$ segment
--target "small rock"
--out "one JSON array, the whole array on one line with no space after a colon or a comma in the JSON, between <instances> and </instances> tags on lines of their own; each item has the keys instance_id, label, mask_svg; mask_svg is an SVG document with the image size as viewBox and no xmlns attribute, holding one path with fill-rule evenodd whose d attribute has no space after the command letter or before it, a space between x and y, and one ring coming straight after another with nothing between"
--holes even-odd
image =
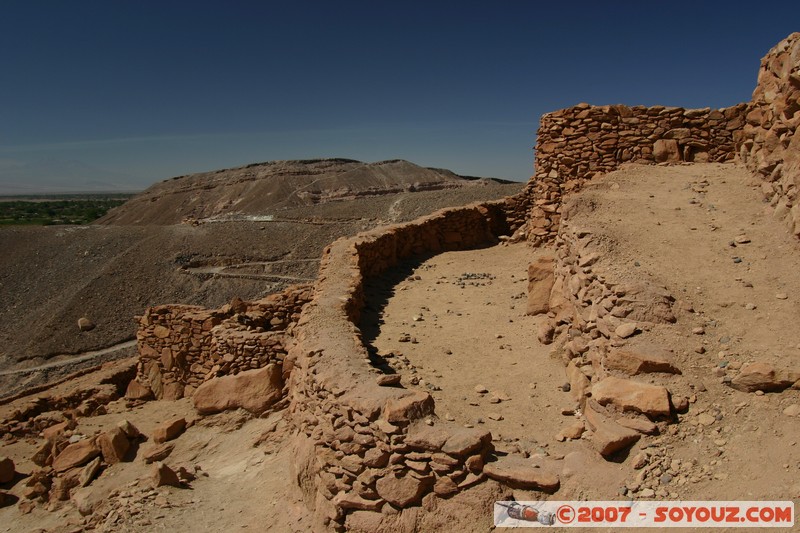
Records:
<instances>
[{"instance_id":1,"label":"small rock","mask_svg":"<svg viewBox=\"0 0 800 533\"><path fill-rule=\"evenodd\" d=\"M180 480L175 472L168 466L161 462L155 462L150 479L152 488L154 488L166 485L177 487L181 487L182 485Z\"/></svg>"},{"instance_id":2,"label":"small rock","mask_svg":"<svg viewBox=\"0 0 800 533\"><path fill-rule=\"evenodd\" d=\"M655 491L651 489L648 488L644 488L646 489L642 489L639 493L638 496L642 498L651 498L655 496Z\"/></svg>"},{"instance_id":3,"label":"small rock","mask_svg":"<svg viewBox=\"0 0 800 533\"><path fill-rule=\"evenodd\" d=\"M776 298L780 300L784 300L788 299L788 295L785 293L777 293L775 296Z\"/></svg>"},{"instance_id":4,"label":"small rock","mask_svg":"<svg viewBox=\"0 0 800 533\"><path fill-rule=\"evenodd\" d=\"M144 462L148 464L153 462L162 461L170 455L174 448L174 443L163 443L152 448L146 451L143 455Z\"/></svg>"},{"instance_id":5,"label":"small rock","mask_svg":"<svg viewBox=\"0 0 800 533\"><path fill-rule=\"evenodd\" d=\"M185 418L178 418L165 423L164 423L156 428L153 433L153 441L158 444L174 439L181 435L186 430L186 422Z\"/></svg>"},{"instance_id":6,"label":"small rock","mask_svg":"<svg viewBox=\"0 0 800 533\"><path fill-rule=\"evenodd\" d=\"M128 420L122 420L116 424L125 434L129 439L135 439L141 436L141 432Z\"/></svg>"},{"instance_id":7,"label":"small rock","mask_svg":"<svg viewBox=\"0 0 800 533\"><path fill-rule=\"evenodd\" d=\"M692 333L695 335L701 335L705 334L705 331L703 327L696 327L692 329Z\"/></svg>"},{"instance_id":8,"label":"small rock","mask_svg":"<svg viewBox=\"0 0 800 533\"><path fill-rule=\"evenodd\" d=\"M790 416L796 417L800 415L800 405L796 404L792 404L783 410L783 414Z\"/></svg>"},{"instance_id":9,"label":"small rock","mask_svg":"<svg viewBox=\"0 0 800 533\"><path fill-rule=\"evenodd\" d=\"M572 424L562 429L555 437L556 441L562 442L567 439L580 439L585 430L585 424L581 421L577 421Z\"/></svg>"},{"instance_id":10,"label":"small rock","mask_svg":"<svg viewBox=\"0 0 800 533\"><path fill-rule=\"evenodd\" d=\"M648 464L648 458L647 454L643 452L640 452L632 458L631 465L633 468L638 470L641 469Z\"/></svg>"},{"instance_id":11,"label":"small rock","mask_svg":"<svg viewBox=\"0 0 800 533\"><path fill-rule=\"evenodd\" d=\"M80 331L90 331L94 329L96 325L93 321L86 317L81 317L78 321L78 327Z\"/></svg>"},{"instance_id":12,"label":"small rock","mask_svg":"<svg viewBox=\"0 0 800 533\"><path fill-rule=\"evenodd\" d=\"M153 392L149 386L142 384L135 380L132 380L128 385L125 395L125 398L131 400L140 400L145 401L154 399L154 395Z\"/></svg>"},{"instance_id":13,"label":"small rock","mask_svg":"<svg viewBox=\"0 0 800 533\"><path fill-rule=\"evenodd\" d=\"M701 413L698 417L698 423L704 426L709 426L715 423L717 419L713 416L712 416L707 413Z\"/></svg>"},{"instance_id":14,"label":"small rock","mask_svg":"<svg viewBox=\"0 0 800 533\"><path fill-rule=\"evenodd\" d=\"M420 479L409 474L402 477L398 477L393 474L389 474L377 480L376 487L377 494L393 505L402 508L418 503L433 482L433 478L428 478Z\"/></svg>"},{"instance_id":15,"label":"small rock","mask_svg":"<svg viewBox=\"0 0 800 533\"><path fill-rule=\"evenodd\" d=\"M379 386L392 386L400 384L401 380L401 374L388 374L377 377L376 381Z\"/></svg>"},{"instance_id":16,"label":"small rock","mask_svg":"<svg viewBox=\"0 0 800 533\"><path fill-rule=\"evenodd\" d=\"M8 483L14 479L15 473L15 465L12 459L5 457L0 457L0 484Z\"/></svg>"},{"instance_id":17,"label":"small rock","mask_svg":"<svg viewBox=\"0 0 800 533\"><path fill-rule=\"evenodd\" d=\"M741 234L737 236L736 236L734 240L735 243L740 244L747 244L751 242L751 241L745 234Z\"/></svg>"},{"instance_id":18,"label":"small rock","mask_svg":"<svg viewBox=\"0 0 800 533\"><path fill-rule=\"evenodd\" d=\"M624 323L620 325L615 329L615 334L619 337L624 339L632 336L637 331L637 327L636 323Z\"/></svg>"},{"instance_id":19,"label":"small rock","mask_svg":"<svg viewBox=\"0 0 800 533\"><path fill-rule=\"evenodd\" d=\"M480 384L479 384L475 386L474 389L476 393L483 394L488 393L488 389L484 386Z\"/></svg>"},{"instance_id":20,"label":"small rock","mask_svg":"<svg viewBox=\"0 0 800 533\"><path fill-rule=\"evenodd\" d=\"M757 306L755 304L751 303L747 303L746 305L745 303L745 309L748 310L755 310Z\"/></svg>"},{"instance_id":21,"label":"small rock","mask_svg":"<svg viewBox=\"0 0 800 533\"><path fill-rule=\"evenodd\" d=\"M79 486L84 487L88 486L96 476L100 468L101 460L100 462L100 457L96 457L84 467L80 474L79 479Z\"/></svg>"},{"instance_id":22,"label":"small rock","mask_svg":"<svg viewBox=\"0 0 800 533\"><path fill-rule=\"evenodd\" d=\"M490 413L486 415L490 420L499 421L503 420L504 418L501 414L497 413Z\"/></svg>"}]
</instances>

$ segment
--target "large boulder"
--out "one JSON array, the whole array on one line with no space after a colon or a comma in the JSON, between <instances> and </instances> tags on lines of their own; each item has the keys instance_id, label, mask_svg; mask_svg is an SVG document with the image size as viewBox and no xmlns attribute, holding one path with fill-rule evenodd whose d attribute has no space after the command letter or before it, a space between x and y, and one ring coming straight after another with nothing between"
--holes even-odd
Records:
<instances>
[{"instance_id":1,"label":"large boulder","mask_svg":"<svg viewBox=\"0 0 800 533\"><path fill-rule=\"evenodd\" d=\"M282 398L283 380L280 365L270 364L263 368L242 372L235 375L225 376L207 381L196 390L192 398L195 409L201 414L213 414L228 410L242 408L256 415L260 415Z\"/></svg>"}]
</instances>

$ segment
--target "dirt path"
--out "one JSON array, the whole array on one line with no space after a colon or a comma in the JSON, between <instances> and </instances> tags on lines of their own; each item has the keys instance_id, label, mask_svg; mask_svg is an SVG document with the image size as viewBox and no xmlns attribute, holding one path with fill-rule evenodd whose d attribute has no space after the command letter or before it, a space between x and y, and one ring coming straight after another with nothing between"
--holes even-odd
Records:
<instances>
[{"instance_id":1,"label":"dirt path","mask_svg":"<svg viewBox=\"0 0 800 533\"><path fill-rule=\"evenodd\" d=\"M54 356L50 362L36 366L10 370L0 371L0 376L23 375L70 365L76 365L106 355L112 354L135 346L137 341L133 339L102 349L75 354Z\"/></svg>"}]
</instances>

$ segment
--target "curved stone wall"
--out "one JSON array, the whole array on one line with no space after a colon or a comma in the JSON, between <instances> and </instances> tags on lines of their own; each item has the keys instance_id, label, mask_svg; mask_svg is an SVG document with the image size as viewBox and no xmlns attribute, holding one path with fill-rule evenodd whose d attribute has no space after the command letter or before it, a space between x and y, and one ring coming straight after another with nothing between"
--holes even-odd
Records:
<instances>
[{"instance_id":1,"label":"curved stone wall","mask_svg":"<svg viewBox=\"0 0 800 533\"><path fill-rule=\"evenodd\" d=\"M481 429L467 429L437 418L432 397L426 392L380 385L382 373L371 365L357 325L363 303L363 282L367 277L376 276L409 257L494 244L508 229L504 201L444 210L410 223L373 231L333 243L325 250L313 300L306 306L295 330L296 340L285 363L292 369L289 387L291 416L297 425L295 475L319 527L343 528L349 512L377 511L387 504L397 509L419 505L424 497L448 496L483 480L483 460L491 450L491 433Z\"/></svg>"}]
</instances>

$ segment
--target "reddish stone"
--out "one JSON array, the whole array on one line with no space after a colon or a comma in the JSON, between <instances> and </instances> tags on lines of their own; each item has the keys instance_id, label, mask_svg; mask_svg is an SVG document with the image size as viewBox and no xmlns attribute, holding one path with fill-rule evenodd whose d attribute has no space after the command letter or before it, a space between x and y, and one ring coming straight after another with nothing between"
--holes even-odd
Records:
<instances>
[{"instance_id":1,"label":"reddish stone","mask_svg":"<svg viewBox=\"0 0 800 533\"><path fill-rule=\"evenodd\" d=\"M384 406L383 415L384 419L391 423L406 422L424 417L434 413L434 401L430 394L420 391L416 391L402 397L388 400Z\"/></svg>"},{"instance_id":2,"label":"reddish stone","mask_svg":"<svg viewBox=\"0 0 800 533\"><path fill-rule=\"evenodd\" d=\"M612 404L620 408L624 411L633 411L655 416L668 416L670 412L669 394L666 388L630 380L613 377L606 377L592 387L591 392L592 398L602 405Z\"/></svg>"},{"instance_id":3,"label":"reddish stone","mask_svg":"<svg viewBox=\"0 0 800 533\"><path fill-rule=\"evenodd\" d=\"M69 445L57 456L53 462L53 469L57 472L63 472L76 467L81 466L87 463L92 459L100 454L100 450L96 445L94 439L86 439Z\"/></svg>"},{"instance_id":4,"label":"reddish stone","mask_svg":"<svg viewBox=\"0 0 800 533\"><path fill-rule=\"evenodd\" d=\"M104 460L107 464L112 465L121 462L124 458L130 447L130 443L123 429L119 427L115 427L109 431L102 434L98 437L97 442L101 451Z\"/></svg>"},{"instance_id":5,"label":"reddish stone","mask_svg":"<svg viewBox=\"0 0 800 533\"><path fill-rule=\"evenodd\" d=\"M153 441L158 444L174 439L181 435L186 430L186 420L183 418L178 418L171 421L164 423L155 429L153 433Z\"/></svg>"},{"instance_id":6,"label":"reddish stone","mask_svg":"<svg viewBox=\"0 0 800 533\"><path fill-rule=\"evenodd\" d=\"M558 476L535 466L530 461L518 456L509 455L487 464L483 467L483 473L490 478L507 484L513 488L528 489L537 489L549 492L557 490L560 484Z\"/></svg>"}]
</instances>

